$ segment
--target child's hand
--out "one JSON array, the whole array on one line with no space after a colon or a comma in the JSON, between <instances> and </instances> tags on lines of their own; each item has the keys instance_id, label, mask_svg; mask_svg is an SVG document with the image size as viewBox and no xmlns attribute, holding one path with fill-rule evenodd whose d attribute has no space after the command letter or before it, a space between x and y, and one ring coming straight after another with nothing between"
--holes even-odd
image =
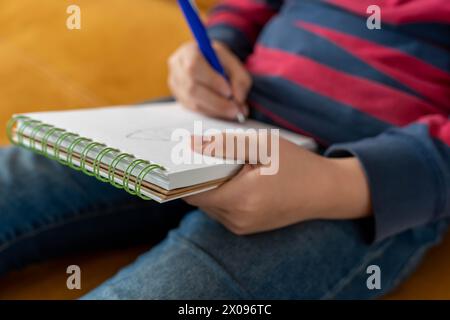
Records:
<instances>
[{"instance_id":1,"label":"child's hand","mask_svg":"<svg viewBox=\"0 0 450 320\"><path fill-rule=\"evenodd\" d=\"M252 165L246 164L236 176L216 189L184 198L188 203L200 208L213 218L220 222L229 230L240 235L260 232L283 227L303 221L313 219L352 219L370 215L370 199L368 187L365 176L357 158L328 159L301 148L283 139L280 139L279 150L279 172L274 175L260 175L261 165ZM198 153L229 158L228 150L219 154L210 152L211 148L204 146L195 149Z\"/></svg>"},{"instance_id":2,"label":"child's hand","mask_svg":"<svg viewBox=\"0 0 450 320\"><path fill-rule=\"evenodd\" d=\"M188 108L205 114L210 116L228 119L236 119L237 113L242 112L246 117L248 114L248 108L245 104L248 92L251 86L251 77L238 58L223 44L215 42L213 46L230 80L231 85L218 73L214 70L204 58L198 48L197 43L188 43L180 47L170 58L168 63L169 67L169 76L168 83L174 95L182 104Z\"/></svg>"}]
</instances>

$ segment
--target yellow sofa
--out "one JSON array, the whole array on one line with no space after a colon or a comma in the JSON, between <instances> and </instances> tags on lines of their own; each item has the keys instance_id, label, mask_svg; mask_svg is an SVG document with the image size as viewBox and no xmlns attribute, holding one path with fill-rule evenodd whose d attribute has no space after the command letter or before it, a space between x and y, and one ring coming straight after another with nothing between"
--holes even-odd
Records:
<instances>
[{"instance_id":1,"label":"yellow sofa","mask_svg":"<svg viewBox=\"0 0 450 320\"><path fill-rule=\"evenodd\" d=\"M174 0L2 0L0 4L0 95L0 144L6 144L5 123L13 113L19 112L133 103L170 94L166 84L166 59L173 50L190 36L180 13L175 6ZM71 256L31 266L0 279L0 299L65 299L76 298L111 276L120 268L133 260L140 253L149 248L141 247ZM450 237L447 237L443 244L429 253L424 262L410 279L388 298L450 298ZM76 262L83 270L82 290L69 291L66 287L66 267ZM81 30L67 30L66 25L66 7L72 3L81 7ZM198 1L202 9L206 9L213 1Z\"/></svg>"}]
</instances>

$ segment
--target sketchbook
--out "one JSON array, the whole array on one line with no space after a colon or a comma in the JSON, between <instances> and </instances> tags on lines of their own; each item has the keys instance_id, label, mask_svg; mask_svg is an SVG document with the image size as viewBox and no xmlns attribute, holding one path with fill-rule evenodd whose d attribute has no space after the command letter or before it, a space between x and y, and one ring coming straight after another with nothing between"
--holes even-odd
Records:
<instances>
[{"instance_id":1,"label":"sketchbook","mask_svg":"<svg viewBox=\"0 0 450 320\"><path fill-rule=\"evenodd\" d=\"M181 139L174 139L181 133L195 134L199 126L203 133L211 129L223 131L230 129L273 129L274 127L250 119L242 124L210 118L188 110L176 102L166 102L135 106L121 106L51 112L40 112L14 115L8 123L8 136L11 142L31 150L114 186L147 200L152 199L160 203L215 188L228 179L239 170L242 164L226 163L221 159L211 158L196 154L192 156L201 157L200 161L187 161L181 162L175 159L177 147L181 144ZM312 139L284 130L280 130L280 136L296 144L309 149L315 149L315 144Z\"/></svg>"}]
</instances>

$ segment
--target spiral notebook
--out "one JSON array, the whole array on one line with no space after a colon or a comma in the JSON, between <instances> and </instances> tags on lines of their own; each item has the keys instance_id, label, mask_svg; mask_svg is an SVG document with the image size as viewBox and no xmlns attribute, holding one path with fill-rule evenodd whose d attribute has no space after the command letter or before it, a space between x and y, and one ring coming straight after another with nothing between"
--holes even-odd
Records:
<instances>
[{"instance_id":1,"label":"spiral notebook","mask_svg":"<svg viewBox=\"0 0 450 320\"><path fill-rule=\"evenodd\" d=\"M213 119L187 110L174 101L169 103L153 103L141 106L121 106L53 112L42 112L14 115L8 125L8 136L11 142L45 156L102 181L107 182L132 194L147 200L151 199L163 202L215 188L228 179L239 170L241 165L226 163L220 159L198 163L179 163L173 161L173 149L179 142L173 141L172 133L179 128L195 133L195 124L201 122L203 131L213 128L220 130L232 129L264 128L268 129L275 128L250 119L244 124ZM279 135L307 149L315 149L314 140L281 129Z\"/></svg>"}]
</instances>

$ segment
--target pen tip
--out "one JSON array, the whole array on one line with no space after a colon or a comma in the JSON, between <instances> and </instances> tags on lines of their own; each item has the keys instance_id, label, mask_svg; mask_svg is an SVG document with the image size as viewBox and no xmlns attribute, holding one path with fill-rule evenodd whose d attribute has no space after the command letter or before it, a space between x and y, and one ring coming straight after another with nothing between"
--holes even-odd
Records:
<instances>
[{"instance_id":1,"label":"pen tip","mask_svg":"<svg viewBox=\"0 0 450 320\"><path fill-rule=\"evenodd\" d=\"M246 119L244 115L240 112L239 112L236 117L238 122L240 123L244 123Z\"/></svg>"}]
</instances>

